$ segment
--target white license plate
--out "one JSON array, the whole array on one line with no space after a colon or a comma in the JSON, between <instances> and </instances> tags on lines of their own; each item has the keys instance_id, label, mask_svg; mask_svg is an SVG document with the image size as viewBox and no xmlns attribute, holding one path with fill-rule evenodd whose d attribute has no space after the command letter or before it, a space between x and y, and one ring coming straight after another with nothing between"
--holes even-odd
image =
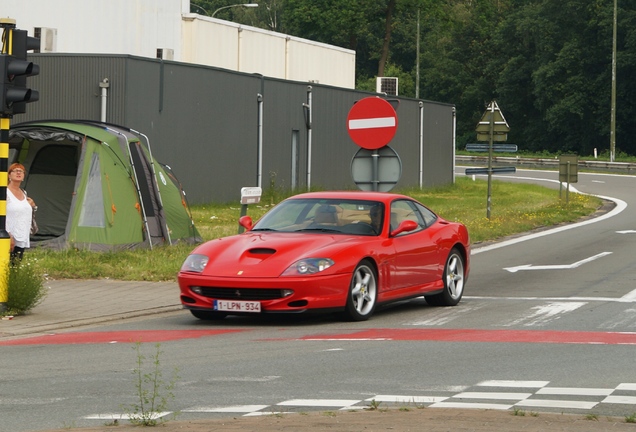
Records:
<instances>
[{"instance_id":1,"label":"white license plate","mask_svg":"<svg viewBox=\"0 0 636 432\"><path fill-rule=\"evenodd\" d=\"M261 312L261 306L260 302L248 301L237 301L215 300L214 303L214 310L220 311L251 312L258 313L256 312Z\"/></svg>"}]
</instances>

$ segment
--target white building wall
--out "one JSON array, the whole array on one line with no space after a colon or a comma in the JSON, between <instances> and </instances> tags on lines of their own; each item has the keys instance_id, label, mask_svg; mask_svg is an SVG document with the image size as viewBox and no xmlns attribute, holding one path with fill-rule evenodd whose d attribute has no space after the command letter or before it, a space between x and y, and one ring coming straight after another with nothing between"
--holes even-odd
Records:
<instances>
[{"instance_id":1,"label":"white building wall","mask_svg":"<svg viewBox=\"0 0 636 432\"><path fill-rule=\"evenodd\" d=\"M174 54L172 60L206 65L249 73L258 73L270 77L298 81L313 82L340 87L355 88L355 51L349 50L222 20L189 13L190 0L0 0L0 16L16 19L16 28L26 30L33 36L35 27L57 29L55 52L87 54L127 54L153 58L157 57L157 49L172 50Z\"/></svg>"},{"instance_id":2,"label":"white building wall","mask_svg":"<svg viewBox=\"0 0 636 432\"><path fill-rule=\"evenodd\" d=\"M35 27L57 28L57 52L68 53L122 54L128 54L155 58L157 48L174 49L175 60L181 57L181 25L182 13L189 13L189 0L0 0L0 16L16 19L16 28L27 30L32 37Z\"/></svg>"}]
</instances>

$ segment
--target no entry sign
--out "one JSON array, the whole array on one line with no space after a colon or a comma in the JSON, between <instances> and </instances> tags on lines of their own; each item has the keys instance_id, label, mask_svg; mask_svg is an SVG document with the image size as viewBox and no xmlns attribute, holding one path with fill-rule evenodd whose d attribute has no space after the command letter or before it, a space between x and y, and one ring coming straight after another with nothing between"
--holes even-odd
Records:
<instances>
[{"instance_id":1,"label":"no entry sign","mask_svg":"<svg viewBox=\"0 0 636 432\"><path fill-rule=\"evenodd\" d=\"M398 123L396 112L389 102L378 97L367 97L355 103L349 112L347 119L347 129L351 138L356 144L365 149L372 150L378 149L386 145L391 141L395 134L397 129Z\"/></svg>"}]
</instances>

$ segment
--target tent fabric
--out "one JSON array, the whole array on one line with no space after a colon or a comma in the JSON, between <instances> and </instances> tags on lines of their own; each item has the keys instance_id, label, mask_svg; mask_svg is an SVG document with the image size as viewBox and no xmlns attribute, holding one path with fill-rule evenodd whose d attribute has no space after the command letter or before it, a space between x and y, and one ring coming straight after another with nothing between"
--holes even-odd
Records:
<instances>
[{"instance_id":1,"label":"tent fabric","mask_svg":"<svg viewBox=\"0 0 636 432\"><path fill-rule=\"evenodd\" d=\"M171 171L153 158L147 137L141 133L121 126L84 120L49 120L16 124L9 132L9 163L19 162L25 165L27 172L23 186L38 205L37 219L40 231L31 238L32 245L57 249L74 248L101 251L170 245L181 242L198 243L202 240L193 222L183 190Z\"/></svg>"}]
</instances>

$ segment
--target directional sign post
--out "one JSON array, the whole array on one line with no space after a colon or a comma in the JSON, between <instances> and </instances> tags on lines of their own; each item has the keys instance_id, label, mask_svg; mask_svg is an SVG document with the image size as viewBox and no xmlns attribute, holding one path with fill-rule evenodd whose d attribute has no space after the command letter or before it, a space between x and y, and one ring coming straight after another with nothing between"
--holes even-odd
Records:
<instances>
[{"instance_id":1,"label":"directional sign post","mask_svg":"<svg viewBox=\"0 0 636 432\"><path fill-rule=\"evenodd\" d=\"M578 155L561 155L559 158L559 171L560 193L560 199L562 196L562 187L563 183L566 183L566 204L569 204L569 195L570 183L574 183L578 182Z\"/></svg>"},{"instance_id":2,"label":"directional sign post","mask_svg":"<svg viewBox=\"0 0 636 432\"><path fill-rule=\"evenodd\" d=\"M482 141L489 141L488 174L488 185L487 208L487 218L490 219L491 209L492 172L493 144L494 141L503 141L507 140L507 134L510 129L497 103L493 100L487 108L476 128L477 136L477 140Z\"/></svg>"}]
</instances>

